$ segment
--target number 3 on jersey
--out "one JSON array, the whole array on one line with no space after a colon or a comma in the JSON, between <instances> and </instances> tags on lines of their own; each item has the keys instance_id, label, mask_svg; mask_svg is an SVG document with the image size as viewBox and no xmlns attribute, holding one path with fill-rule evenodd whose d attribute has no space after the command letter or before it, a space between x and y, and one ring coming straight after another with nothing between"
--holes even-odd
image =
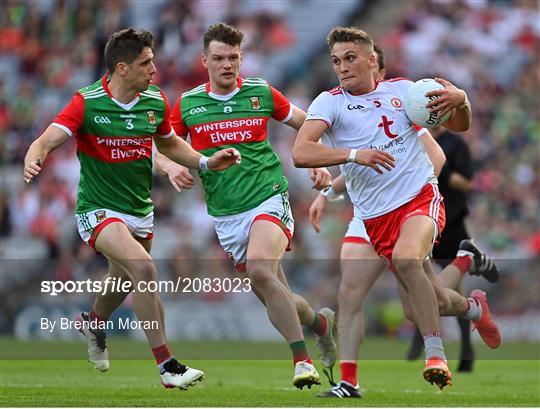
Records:
<instances>
[{"instance_id":1,"label":"number 3 on jersey","mask_svg":"<svg viewBox=\"0 0 540 409\"><path fill-rule=\"evenodd\" d=\"M130 118L126 119L125 118L126 125L126 129L130 130L134 128L134 125L132 123L132 119Z\"/></svg>"}]
</instances>

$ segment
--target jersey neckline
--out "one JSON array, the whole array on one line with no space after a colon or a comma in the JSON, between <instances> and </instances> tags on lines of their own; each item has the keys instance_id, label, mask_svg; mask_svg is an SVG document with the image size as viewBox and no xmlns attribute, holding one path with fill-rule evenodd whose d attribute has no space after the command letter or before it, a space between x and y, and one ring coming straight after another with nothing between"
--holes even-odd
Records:
<instances>
[{"instance_id":1,"label":"jersey neckline","mask_svg":"<svg viewBox=\"0 0 540 409\"><path fill-rule=\"evenodd\" d=\"M213 98L218 100L225 101L229 100L233 97L239 92L242 87L243 82L243 78L238 76L237 81L237 87L232 91L228 94L225 95L217 94L211 91L210 86L210 82L205 83L205 89L207 94Z\"/></svg>"},{"instance_id":2,"label":"jersey neckline","mask_svg":"<svg viewBox=\"0 0 540 409\"><path fill-rule=\"evenodd\" d=\"M131 101L129 103L125 104L115 99L110 90L108 86L108 78L110 74L108 71L103 77L102 80L102 85L109 98L117 105L121 108L127 111L131 110L139 101L140 99L140 93L138 92L135 98Z\"/></svg>"}]
</instances>

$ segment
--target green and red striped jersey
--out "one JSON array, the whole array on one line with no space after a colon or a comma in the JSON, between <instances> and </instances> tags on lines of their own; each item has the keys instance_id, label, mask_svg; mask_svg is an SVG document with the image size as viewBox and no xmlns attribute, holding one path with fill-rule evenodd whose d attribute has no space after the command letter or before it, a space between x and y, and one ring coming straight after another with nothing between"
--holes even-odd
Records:
<instances>
[{"instance_id":1,"label":"green and red striped jersey","mask_svg":"<svg viewBox=\"0 0 540 409\"><path fill-rule=\"evenodd\" d=\"M169 118L170 114L167 99L161 90L156 86L151 85L147 90L140 92L136 98L128 104L120 103L113 98L107 84L108 74L88 87L80 89L73 97L71 101L51 124L62 129L71 136L75 135L77 143L77 153L81 167L81 171L77 197L77 213L83 213L102 208L106 208L142 218L154 210L151 198L152 176L152 136L157 135L164 138L174 135Z\"/></svg>"},{"instance_id":2,"label":"green and red striped jersey","mask_svg":"<svg viewBox=\"0 0 540 409\"><path fill-rule=\"evenodd\" d=\"M240 151L242 158L241 165L232 167L224 171L211 171L207 170L199 172L205 191L208 213L214 216L232 215L252 209L270 197L287 190L288 182L282 171L282 166L267 137L267 124L271 117L284 123L292 117L292 105L280 92L268 84L265 80L257 78L239 78L237 88L231 94L223 96L212 93L208 82L182 94L172 110L171 123L178 135L186 138L189 134L193 148L205 155L210 156L217 151L226 148L233 147Z\"/></svg>"}]
</instances>

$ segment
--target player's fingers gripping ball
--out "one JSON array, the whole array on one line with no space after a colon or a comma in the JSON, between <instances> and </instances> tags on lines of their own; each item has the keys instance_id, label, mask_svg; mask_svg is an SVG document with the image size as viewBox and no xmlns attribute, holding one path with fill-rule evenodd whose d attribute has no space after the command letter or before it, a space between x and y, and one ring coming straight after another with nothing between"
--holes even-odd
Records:
<instances>
[{"instance_id":1,"label":"player's fingers gripping ball","mask_svg":"<svg viewBox=\"0 0 540 409\"><path fill-rule=\"evenodd\" d=\"M414 83L409 90L405 104L405 112L410 120L416 125L424 127L435 127L449 119L451 112L447 113L441 117L438 116L437 112L432 112L430 108L426 107L428 103L438 98L437 96L426 96L426 93L437 90L440 90L446 87L433 79L421 79Z\"/></svg>"}]
</instances>

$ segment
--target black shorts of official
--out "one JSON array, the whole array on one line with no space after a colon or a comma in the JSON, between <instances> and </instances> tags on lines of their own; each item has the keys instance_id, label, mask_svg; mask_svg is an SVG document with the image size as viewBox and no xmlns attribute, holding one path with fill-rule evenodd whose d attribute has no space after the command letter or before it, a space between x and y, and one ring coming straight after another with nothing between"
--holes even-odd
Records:
<instances>
[{"instance_id":1,"label":"black shorts of official","mask_svg":"<svg viewBox=\"0 0 540 409\"><path fill-rule=\"evenodd\" d=\"M451 225L446 225L443 231L438 245L435 246L433 250L433 259L442 269L448 265L455 259L459 246L460 242L464 239L470 238L466 229L465 224L462 222Z\"/></svg>"}]
</instances>

